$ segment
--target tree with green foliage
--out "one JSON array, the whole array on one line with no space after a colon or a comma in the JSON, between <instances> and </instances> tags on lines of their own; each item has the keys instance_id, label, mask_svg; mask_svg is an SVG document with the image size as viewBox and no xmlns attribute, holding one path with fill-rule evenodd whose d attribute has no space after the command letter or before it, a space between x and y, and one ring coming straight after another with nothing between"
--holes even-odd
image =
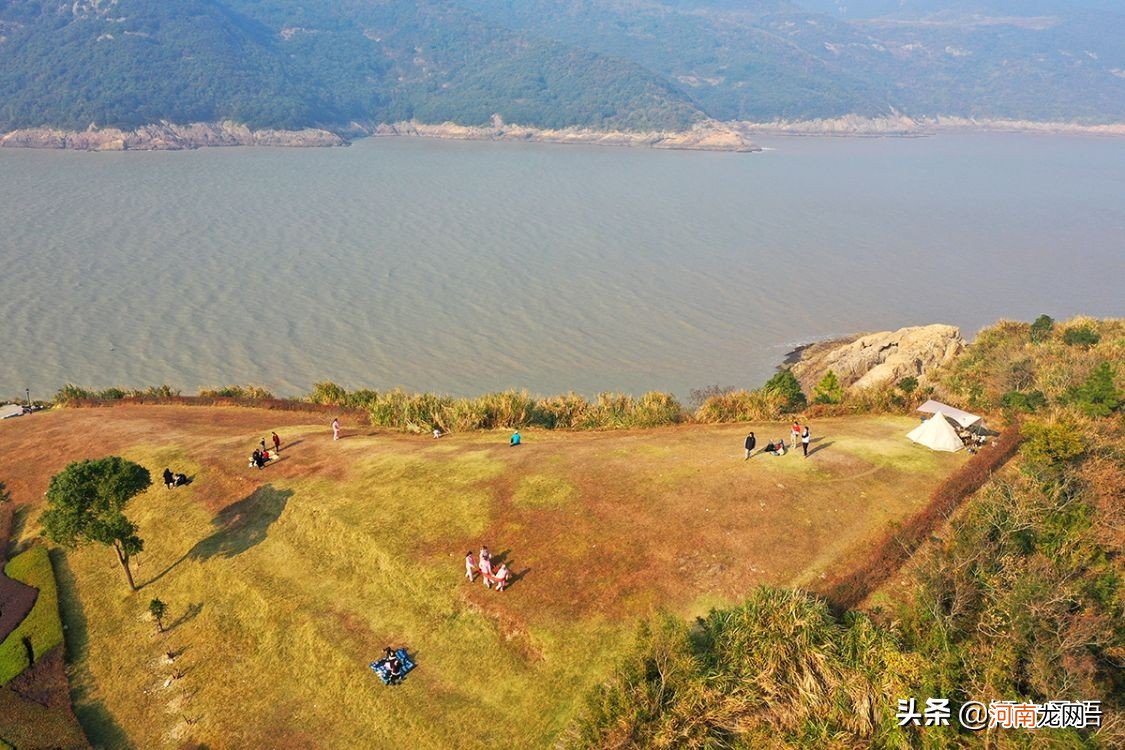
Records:
<instances>
[{"instance_id":1,"label":"tree with green foliage","mask_svg":"<svg viewBox=\"0 0 1125 750\"><path fill-rule=\"evenodd\" d=\"M763 391L780 395L785 399L785 408L791 411L799 410L806 405L807 399L801 388L800 383L790 370L782 370L774 375L763 387Z\"/></svg>"},{"instance_id":2,"label":"tree with green foliage","mask_svg":"<svg viewBox=\"0 0 1125 750\"><path fill-rule=\"evenodd\" d=\"M1100 337L1094 329L1088 325L1082 325L1066 330L1063 335L1063 340L1067 345L1074 346L1078 346L1087 349L1095 345L1100 341Z\"/></svg>"},{"instance_id":3,"label":"tree with green foliage","mask_svg":"<svg viewBox=\"0 0 1125 750\"><path fill-rule=\"evenodd\" d=\"M814 388L814 402L821 404L838 404L842 402L844 397L844 392L843 387L834 371L830 369Z\"/></svg>"},{"instance_id":4,"label":"tree with green foliage","mask_svg":"<svg viewBox=\"0 0 1125 750\"><path fill-rule=\"evenodd\" d=\"M1097 366L1084 383L1069 390L1066 395L1066 401L1088 416L1093 417L1107 417L1121 406L1121 396L1115 385L1115 374L1113 366L1107 361Z\"/></svg>"},{"instance_id":5,"label":"tree with green foliage","mask_svg":"<svg viewBox=\"0 0 1125 750\"><path fill-rule=\"evenodd\" d=\"M1043 314L1038 317L1031 325L1030 330L1030 340L1035 343L1041 343L1049 339L1053 329L1055 321L1050 316Z\"/></svg>"},{"instance_id":6,"label":"tree with green foliage","mask_svg":"<svg viewBox=\"0 0 1125 750\"><path fill-rule=\"evenodd\" d=\"M126 503L152 485L148 469L118 456L72 463L51 478L46 495L48 508L41 517L44 535L55 543L71 548L83 543L92 542L113 547L132 590L136 589L129 563L130 557L143 551L143 542L137 534L137 526L123 514Z\"/></svg>"},{"instance_id":7,"label":"tree with green foliage","mask_svg":"<svg viewBox=\"0 0 1125 750\"><path fill-rule=\"evenodd\" d=\"M149 602L148 611L155 621L158 627L158 631L164 633L163 619L166 613L166 604L158 598L154 598Z\"/></svg>"}]
</instances>

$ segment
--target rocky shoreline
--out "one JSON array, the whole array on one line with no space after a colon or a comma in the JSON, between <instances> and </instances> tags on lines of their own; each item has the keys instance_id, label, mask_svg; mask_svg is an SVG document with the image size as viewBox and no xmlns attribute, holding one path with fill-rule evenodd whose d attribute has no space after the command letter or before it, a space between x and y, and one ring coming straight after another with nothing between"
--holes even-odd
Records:
<instances>
[{"instance_id":1,"label":"rocky shoreline","mask_svg":"<svg viewBox=\"0 0 1125 750\"><path fill-rule=\"evenodd\" d=\"M255 130L234 122L180 124L164 123L148 125L129 131L112 128L72 131L49 128L35 128L18 130L0 135L0 147L97 151L156 150L182 150L210 146L257 146L318 147L346 145L347 140L338 134L320 129L307 129L294 131L269 129Z\"/></svg>"},{"instance_id":2,"label":"rocky shoreline","mask_svg":"<svg viewBox=\"0 0 1125 750\"><path fill-rule=\"evenodd\" d=\"M657 149L738 152L753 152L763 150L745 134L725 123L710 121L699 122L688 131L610 131L581 128L543 129L505 123L497 116L490 126L464 126L448 123L433 125L411 122L403 122L376 126L371 133L374 137L397 136L420 137L457 140L510 141L627 147L644 147Z\"/></svg>"},{"instance_id":3,"label":"rocky shoreline","mask_svg":"<svg viewBox=\"0 0 1125 750\"><path fill-rule=\"evenodd\" d=\"M31 128L0 134L0 147L102 151L150 150L180 150L214 146L318 147L347 145L351 139L361 137L417 137L456 140L509 141L708 151L749 152L762 150L743 133L722 123L708 121L697 124L687 131L607 131L582 128L544 129L507 124L497 117L490 126L465 126L449 123L434 125L410 121L369 126L354 123L343 133L311 128L302 130L254 130L235 122L181 124L163 123L145 126L129 131L113 128L72 131L49 128Z\"/></svg>"},{"instance_id":4,"label":"rocky shoreline","mask_svg":"<svg viewBox=\"0 0 1125 750\"><path fill-rule=\"evenodd\" d=\"M1010 133L1125 137L1125 123L1099 124L1086 124L1000 119L979 119L945 116L914 118L903 115L875 118L848 115L835 118L804 120L779 120L768 122L739 122L727 124L748 137L763 135L834 137L923 137L946 133Z\"/></svg>"},{"instance_id":5,"label":"rocky shoreline","mask_svg":"<svg viewBox=\"0 0 1125 750\"><path fill-rule=\"evenodd\" d=\"M164 122L129 130L95 127L82 131L47 128L28 128L0 134L0 147L100 151L128 151L183 150L217 146L323 147L348 145L353 139L367 137L403 137L504 142L524 142L746 153L764 150L753 141L756 136L921 137L950 132L993 132L1125 137L1125 124L1084 125L1069 123L1010 120L979 120L955 117L913 118L902 116L871 118L849 115L837 118L813 120L779 120L771 122L736 122L702 121L686 131L622 131L579 128L545 129L505 123L497 116L489 126L466 126L453 123L429 124L412 121L377 124L352 123L340 132L310 127L302 130L254 129L231 121L182 125Z\"/></svg>"}]
</instances>

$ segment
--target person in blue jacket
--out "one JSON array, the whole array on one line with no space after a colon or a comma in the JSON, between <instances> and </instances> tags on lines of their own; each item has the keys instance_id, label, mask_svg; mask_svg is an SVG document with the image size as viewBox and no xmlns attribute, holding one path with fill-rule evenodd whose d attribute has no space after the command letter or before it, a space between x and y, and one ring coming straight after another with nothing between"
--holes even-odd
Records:
<instances>
[{"instance_id":1,"label":"person in blue jacket","mask_svg":"<svg viewBox=\"0 0 1125 750\"><path fill-rule=\"evenodd\" d=\"M510 446L517 446L521 444L521 438L520 434L517 429L512 435L510 439Z\"/></svg>"}]
</instances>

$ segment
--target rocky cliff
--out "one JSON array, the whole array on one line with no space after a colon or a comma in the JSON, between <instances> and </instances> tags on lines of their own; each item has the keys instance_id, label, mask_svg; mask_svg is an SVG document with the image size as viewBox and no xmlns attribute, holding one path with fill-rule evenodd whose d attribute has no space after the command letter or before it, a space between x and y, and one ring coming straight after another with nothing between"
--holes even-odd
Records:
<instances>
[{"instance_id":1,"label":"rocky cliff","mask_svg":"<svg viewBox=\"0 0 1125 750\"><path fill-rule=\"evenodd\" d=\"M835 372L844 387L863 388L897 381L908 376L921 377L932 369L949 361L963 350L965 345L958 328L950 325L936 324L862 335L813 345L803 351L800 361L793 365L792 372L797 377L806 393L810 392L829 369Z\"/></svg>"}]
</instances>

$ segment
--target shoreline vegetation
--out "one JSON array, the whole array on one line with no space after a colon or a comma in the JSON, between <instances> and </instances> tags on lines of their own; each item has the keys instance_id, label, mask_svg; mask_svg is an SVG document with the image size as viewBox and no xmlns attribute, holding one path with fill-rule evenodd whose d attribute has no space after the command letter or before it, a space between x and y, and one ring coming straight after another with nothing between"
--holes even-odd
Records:
<instances>
[{"instance_id":1,"label":"shoreline vegetation","mask_svg":"<svg viewBox=\"0 0 1125 750\"><path fill-rule=\"evenodd\" d=\"M233 385L202 389L192 397L167 384L140 389L116 387L96 389L66 383L54 396L54 404L75 407L103 407L118 404L146 404L253 407L289 411L348 414L374 426L391 428L406 432L427 433L436 428L443 433L510 428L536 427L551 430L597 430L646 428L688 423L715 424L748 421L779 420L795 415L812 418L858 414L904 413L935 395L976 411L1028 412L1048 403L1042 393L1033 398L1016 386L985 402L979 394L951 393L956 377L945 383L947 369L958 361L974 359L955 347L957 357L926 357L922 371L899 371L883 380L860 383L860 372L837 371L800 372L802 365L847 346L859 335L805 344L792 349L767 382L754 390L716 384L692 390L685 404L671 392L651 391L638 396L626 393L602 392L591 398L574 392L544 396L516 388L469 397L401 389L379 390L362 388L350 391L331 381L317 382L308 394L280 399L266 387L255 385ZM1105 336L1113 341L1122 321L1078 317L1057 326L1064 332L1065 347L1074 358ZM992 337L1029 324L1003 321L981 331L971 350L986 350ZM937 325L902 329L894 334L949 327ZM947 348L943 338L937 348ZM879 364L870 361L868 370Z\"/></svg>"},{"instance_id":2,"label":"shoreline vegetation","mask_svg":"<svg viewBox=\"0 0 1125 750\"><path fill-rule=\"evenodd\" d=\"M654 130L646 131L609 130L580 127L549 129L506 123L496 116L490 125L470 126L453 123L424 123L413 121L373 124L354 123L342 130L307 128L296 130L256 129L231 121L178 124L167 122L154 123L131 130L92 127L82 131L48 127L26 128L0 134L0 148L20 148L98 151L138 151L187 150L216 146L324 147L349 145L353 140L368 137L403 137L474 141L519 142L748 153L764 150L753 141L756 136L857 137L925 137L948 133L1004 133L1125 137L1125 123L1083 124L1079 123L998 119L974 119L944 116L917 118L898 116L875 118L849 115L838 118L760 122L704 120L683 131Z\"/></svg>"}]
</instances>

